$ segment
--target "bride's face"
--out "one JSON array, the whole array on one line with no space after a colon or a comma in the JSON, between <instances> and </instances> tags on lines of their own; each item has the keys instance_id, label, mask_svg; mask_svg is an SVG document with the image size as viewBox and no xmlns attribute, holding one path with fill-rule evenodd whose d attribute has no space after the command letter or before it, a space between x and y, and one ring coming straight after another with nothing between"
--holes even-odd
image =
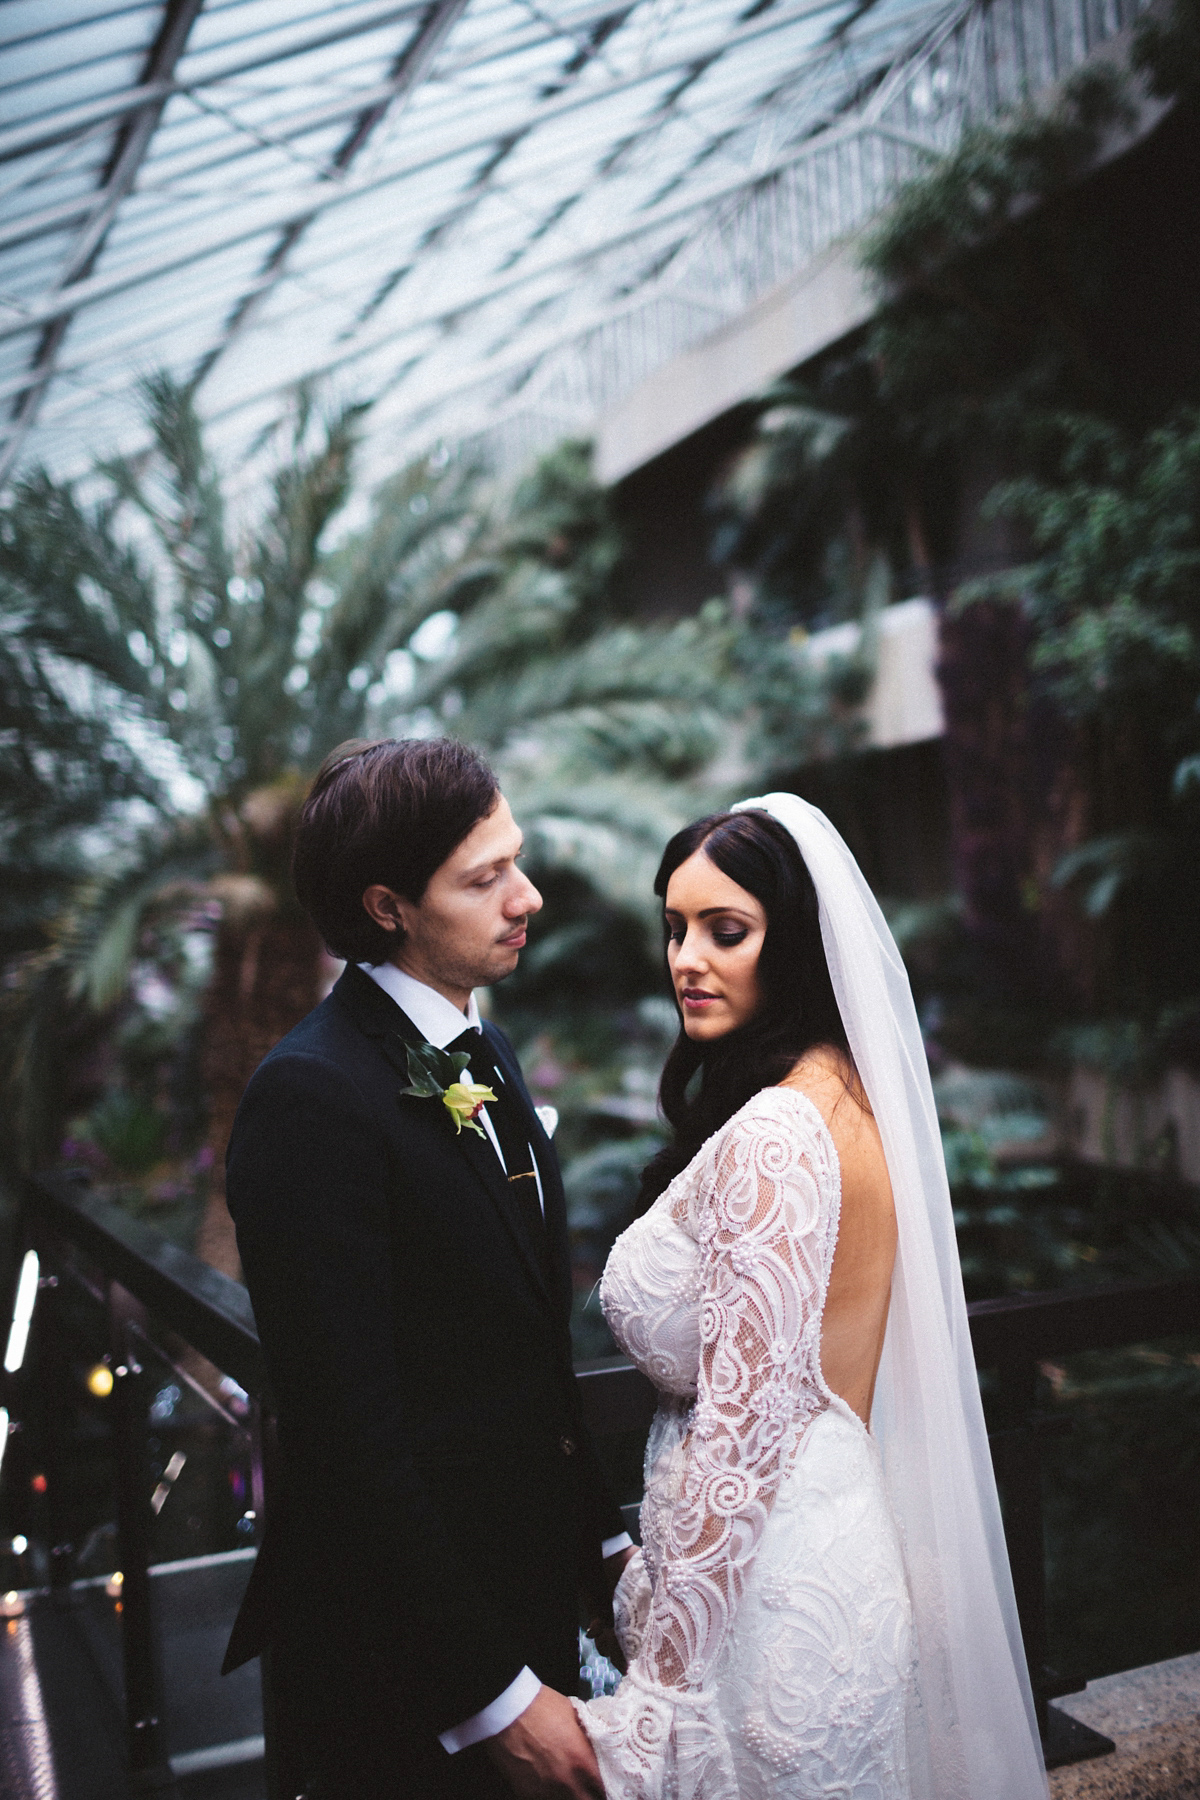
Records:
<instances>
[{"instance_id":1,"label":"bride's face","mask_svg":"<svg viewBox=\"0 0 1200 1800\"><path fill-rule=\"evenodd\" d=\"M713 1041L744 1025L759 1007L758 962L767 927L766 910L755 897L721 872L700 849L675 870L668 883L665 906L669 935L667 958L687 1037L700 1041Z\"/></svg>"}]
</instances>

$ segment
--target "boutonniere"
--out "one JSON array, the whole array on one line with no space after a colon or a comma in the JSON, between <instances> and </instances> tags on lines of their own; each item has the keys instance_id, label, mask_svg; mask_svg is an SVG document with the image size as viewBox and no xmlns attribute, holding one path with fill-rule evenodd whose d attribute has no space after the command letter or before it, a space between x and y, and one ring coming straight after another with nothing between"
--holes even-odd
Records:
<instances>
[{"instance_id":1,"label":"boutonniere","mask_svg":"<svg viewBox=\"0 0 1200 1800\"><path fill-rule=\"evenodd\" d=\"M466 1052L449 1052L426 1043L418 1046L406 1045L409 1086L400 1090L400 1097L440 1098L454 1122L456 1136L465 1125L481 1136L487 1135L476 1120L485 1103L495 1102L497 1097L490 1087L459 1078L471 1059Z\"/></svg>"}]
</instances>

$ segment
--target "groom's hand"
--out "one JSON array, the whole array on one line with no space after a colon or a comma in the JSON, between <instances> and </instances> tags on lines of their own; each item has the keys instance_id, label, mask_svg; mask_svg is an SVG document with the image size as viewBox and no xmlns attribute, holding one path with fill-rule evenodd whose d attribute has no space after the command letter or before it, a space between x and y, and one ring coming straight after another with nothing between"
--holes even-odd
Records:
<instances>
[{"instance_id":1,"label":"groom's hand","mask_svg":"<svg viewBox=\"0 0 1200 1800\"><path fill-rule=\"evenodd\" d=\"M520 1800L604 1800L604 1791L595 1754L569 1700L544 1684L532 1704L509 1726L485 1744L488 1753Z\"/></svg>"},{"instance_id":2,"label":"groom's hand","mask_svg":"<svg viewBox=\"0 0 1200 1800\"><path fill-rule=\"evenodd\" d=\"M627 1663L614 1629L612 1599L624 1568L637 1551L630 1545L606 1558L603 1564L606 1592L602 1600L595 1598L589 1604L585 1603L585 1612L593 1613L585 1631L598 1651L622 1673L626 1673Z\"/></svg>"}]
</instances>

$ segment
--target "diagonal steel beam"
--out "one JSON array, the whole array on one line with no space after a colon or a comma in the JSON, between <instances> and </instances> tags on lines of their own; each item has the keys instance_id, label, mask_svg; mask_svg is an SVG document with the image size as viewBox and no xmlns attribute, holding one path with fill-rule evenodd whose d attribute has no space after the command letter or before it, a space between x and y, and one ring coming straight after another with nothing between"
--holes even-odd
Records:
<instances>
[{"instance_id":1,"label":"diagonal steel beam","mask_svg":"<svg viewBox=\"0 0 1200 1800\"><path fill-rule=\"evenodd\" d=\"M435 0L425 8L424 17L397 59L391 73L388 96L362 109L331 159L323 179L334 180L343 176L380 122L418 85L470 0ZM193 373L192 386L198 386L285 273L289 254L320 212L315 206L308 214L286 223L266 258L252 287L240 297L229 313L217 343L202 357Z\"/></svg>"},{"instance_id":2,"label":"diagonal steel beam","mask_svg":"<svg viewBox=\"0 0 1200 1800\"><path fill-rule=\"evenodd\" d=\"M252 69L284 62L316 45L293 46L286 55L264 56L228 67L197 82L146 84L96 103L86 103L45 119L33 132L23 126L0 136L0 163L80 134L86 128L115 116L122 116L149 102L214 86ZM845 0L802 0L762 18L757 17L727 33L718 43L723 54L841 4ZM358 94L345 95L304 112L286 127L291 138L328 127L390 97L392 84L388 80ZM705 51L690 49L659 63L642 67L632 77L618 78L610 87L587 90L585 102L575 95L563 107L547 106L537 113L538 120L557 117L561 112L687 66ZM446 74L458 76L507 53L503 46L466 57L448 66ZM404 9L405 13L422 11L420 5ZM529 47L522 42L513 49Z\"/></svg>"},{"instance_id":3,"label":"diagonal steel beam","mask_svg":"<svg viewBox=\"0 0 1200 1800\"><path fill-rule=\"evenodd\" d=\"M0 134L0 164L67 141L90 128L134 113L152 102L197 92L348 40L426 11L430 0L407 0L407 3L301 41L219 65L193 81L139 82L136 86L65 107ZM551 21L535 16L534 25L512 33L498 45L486 44L452 65L450 73L457 75L487 63L587 29L612 12L612 0ZM384 82L375 95L345 97L313 114L313 128L350 116L373 98L386 99L388 88Z\"/></svg>"},{"instance_id":4,"label":"diagonal steel beam","mask_svg":"<svg viewBox=\"0 0 1200 1800\"><path fill-rule=\"evenodd\" d=\"M497 121L402 165L394 165L366 177L330 185L328 192L314 208L311 184L239 209L236 221L164 255L147 257L143 262L110 275L94 276L79 294L71 296L70 310L100 301L259 236L427 172L456 158L487 149L514 132L535 130L562 117L649 83L696 58L694 51L639 70L603 87L579 92L530 116L527 112ZM895 37L902 26L917 34L932 15L958 16L969 11L974 0L956 0L952 11L940 0L916 0L900 14L890 17L874 36ZM725 50L834 7L840 0L804 0L796 8L768 16L770 22L738 30L726 39ZM65 308L57 292L44 296L0 324L0 340L20 334L57 317ZM789 67L789 79L831 55L828 44L808 50ZM894 53L900 57L908 52L902 45ZM765 177L766 170L757 172L754 179Z\"/></svg>"},{"instance_id":5,"label":"diagonal steel beam","mask_svg":"<svg viewBox=\"0 0 1200 1800\"><path fill-rule=\"evenodd\" d=\"M368 18L322 32L310 38L286 46L241 57L212 71L196 83L176 82L170 76L145 75L135 86L51 112L32 124L25 124L0 134L0 163L64 142L90 126L137 113L150 104L163 103L174 95L218 84L333 45L401 20L421 14L429 0L409 0L404 4L389 8Z\"/></svg>"},{"instance_id":6,"label":"diagonal steel beam","mask_svg":"<svg viewBox=\"0 0 1200 1800\"><path fill-rule=\"evenodd\" d=\"M165 98L151 102L120 125L97 198L74 243L56 287L67 298L70 288L88 278L120 205L134 184L165 105ZM38 412L72 315L67 309L47 322L32 360L29 384L16 402L13 431L0 454L0 487L5 483ZM143 79L148 86L169 82L204 0L168 0L160 31L150 51Z\"/></svg>"},{"instance_id":7,"label":"diagonal steel beam","mask_svg":"<svg viewBox=\"0 0 1200 1800\"><path fill-rule=\"evenodd\" d=\"M649 235L690 221L697 212L713 209L862 133L875 133L874 123L854 116L788 150L760 170L711 184L689 198L655 206L633 223L530 268L460 302L449 315L445 306L412 316L399 325L392 324L308 368L308 377L323 380L364 360L431 331L445 331L450 316L456 321L551 275L586 271L589 266ZM294 384L294 375L240 394L237 400L209 415L210 422L225 419L286 391ZM602 306L595 317L569 329L563 343L602 322L607 312ZM488 379L492 371L474 364L471 382ZM512 366L531 359L531 352L513 356ZM635 310L652 297L639 293L634 304ZM85 396L67 416L91 402ZM935 147L922 145L926 155L938 155ZM545 346L546 350L562 347L557 339Z\"/></svg>"}]
</instances>

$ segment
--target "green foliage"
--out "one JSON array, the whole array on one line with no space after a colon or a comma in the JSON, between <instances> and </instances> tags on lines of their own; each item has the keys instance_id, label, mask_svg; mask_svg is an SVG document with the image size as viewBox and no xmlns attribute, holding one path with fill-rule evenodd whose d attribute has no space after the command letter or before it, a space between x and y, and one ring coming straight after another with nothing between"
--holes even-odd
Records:
<instances>
[{"instance_id":1,"label":"green foliage","mask_svg":"<svg viewBox=\"0 0 1200 1800\"><path fill-rule=\"evenodd\" d=\"M1111 771L1092 817L1104 827L1062 856L1052 874L1053 885L1075 891L1086 917L1116 922L1159 953L1135 957L1122 939L1116 961L1130 970L1122 1000L1148 1019L1200 989L1200 961L1194 928L1194 896L1200 881L1200 789L1191 777L1200 748L1200 412L1189 408L1141 437L1089 417L1056 420L1056 473L1051 479L1030 475L1000 485L992 506L1025 522L1038 558L997 581L976 583L961 592L960 604L1003 594L1018 600L1031 627L1031 663L1035 678L1065 718L1087 736L1094 768Z\"/></svg>"},{"instance_id":2,"label":"green foliage","mask_svg":"<svg viewBox=\"0 0 1200 1800\"><path fill-rule=\"evenodd\" d=\"M906 416L882 396L875 373L856 352L832 358L804 382L794 378L775 384L763 397L752 443L738 458L709 503L717 524L712 545L713 560L753 582L755 614L763 623L798 622L811 629L863 616L883 565L890 586L909 591L929 576L923 475Z\"/></svg>"},{"instance_id":3,"label":"green foliage","mask_svg":"<svg viewBox=\"0 0 1200 1800\"><path fill-rule=\"evenodd\" d=\"M1156 11L1142 14L1134 29L1133 63L1147 76L1153 92L1165 100L1194 98L1200 85L1200 5L1197 0L1175 0L1165 16Z\"/></svg>"},{"instance_id":4,"label":"green foliage","mask_svg":"<svg viewBox=\"0 0 1200 1800\"><path fill-rule=\"evenodd\" d=\"M1137 1089L1160 1076L1173 1063L1195 1063L1195 1045L1200 1035L1200 996L1183 994L1145 1009L1138 1016L1118 1015L1060 1024L1047 1045L1051 1058L1065 1067L1077 1064L1105 1075L1114 1095L1120 1087Z\"/></svg>"},{"instance_id":5,"label":"green foliage","mask_svg":"<svg viewBox=\"0 0 1200 1800\"><path fill-rule=\"evenodd\" d=\"M869 380L853 360L833 365L808 385L792 380L779 383L764 396L754 436L709 502L716 524L711 555L751 597L735 649L751 720L745 743L745 759L771 779L819 761L837 761L861 747L864 728L862 706L874 678L879 610L911 581L919 585L929 573L920 499L902 422L894 410L880 404ZM809 633L839 624L859 628L843 647L810 647Z\"/></svg>"},{"instance_id":6,"label":"green foliage","mask_svg":"<svg viewBox=\"0 0 1200 1800\"><path fill-rule=\"evenodd\" d=\"M1066 408L1108 410L1118 399L1119 373L1098 345L1093 323L1108 302L1111 251L1080 210L1052 204L1086 169L1107 130L1128 116L1120 73L1105 67L1085 70L1068 83L1050 112L1027 105L993 122L969 130L951 156L905 188L863 244L862 261L888 302L867 330L860 354L877 376L879 402L903 414L909 443L922 452L976 447L981 429L993 444L1025 455L1045 412Z\"/></svg>"},{"instance_id":7,"label":"green foliage","mask_svg":"<svg viewBox=\"0 0 1200 1800\"><path fill-rule=\"evenodd\" d=\"M1200 1582L1194 1550L1195 1522L1200 1504L1200 1341L1196 1337L1113 1352L1095 1352L1046 1368L1045 1411L1070 1429L1065 1437L1047 1435L1042 1452L1045 1490L1049 1629L1054 1666L1092 1677L1169 1659L1194 1650Z\"/></svg>"},{"instance_id":8,"label":"green foliage","mask_svg":"<svg viewBox=\"0 0 1200 1800\"><path fill-rule=\"evenodd\" d=\"M92 1134L97 1145L119 1173L133 1175L144 1173L158 1161L163 1153L169 1121L163 1113L132 1094L118 1090L107 1096L91 1115Z\"/></svg>"},{"instance_id":9,"label":"green foliage","mask_svg":"<svg viewBox=\"0 0 1200 1800\"><path fill-rule=\"evenodd\" d=\"M285 908L288 823L310 768L334 745L366 727L393 653L442 597L469 544L474 491L468 470L421 461L404 471L378 496L372 527L352 549L329 551L326 542L350 494L360 407L322 415L302 393L282 431L276 467L236 528L230 486L211 461L189 392L158 376L144 386L151 449L143 458L103 462L86 484L57 483L38 471L18 483L0 514L0 843L7 871L0 943L9 968L0 1008L1 1075L18 1127L7 1148L19 1161L48 1153L70 1094L62 1066L65 1035L126 1001L131 966L155 917L195 905L222 870L244 877L238 904ZM218 904L236 903L227 887Z\"/></svg>"},{"instance_id":10,"label":"green foliage","mask_svg":"<svg viewBox=\"0 0 1200 1800\"><path fill-rule=\"evenodd\" d=\"M312 767L348 736L449 730L488 749L528 829L533 861L581 877L615 909L649 922L652 873L668 831L714 802L703 778L737 694L731 630L720 607L672 626L637 627L621 609L622 540L583 444L565 444L498 505L478 470L441 454L418 459L375 492L364 529L335 537L351 488L361 407L323 414L303 392L276 436L276 468L243 499L210 456L189 393L160 376L144 388L151 447L140 459L103 462L85 486L28 476L0 516L0 691L6 707L0 748L13 770L0 795L0 834L14 874L9 976L0 1011L3 1075L19 1127L14 1143L23 1158L47 1154L71 1094L57 1074L66 1030L127 1005L130 972L161 920L204 902L248 923L292 904L287 877L289 825ZM579 919L567 913L552 961L565 970ZM651 969L644 948L625 963Z\"/></svg>"},{"instance_id":11,"label":"green foliage","mask_svg":"<svg viewBox=\"0 0 1200 1800\"><path fill-rule=\"evenodd\" d=\"M902 189L882 220L867 236L862 253L865 267L889 287L937 289L954 280L953 264L1009 223L1022 205L1058 191L1080 175L1097 153L1104 131L1130 115L1121 72L1108 64L1084 69L1065 84L1060 99L1050 112L1028 104L965 132L952 155Z\"/></svg>"},{"instance_id":12,"label":"green foliage","mask_svg":"<svg viewBox=\"0 0 1200 1800\"><path fill-rule=\"evenodd\" d=\"M610 899L645 919L653 912L652 877L666 835L716 801L705 777L740 699L733 657L734 633L720 604L675 624L633 624L625 614L620 582L624 545L608 499L591 474L589 448L569 441L540 461L462 558L458 579L439 596L450 617L433 651L422 652L422 633L411 639L412 684L377 714L392 731L445 729L487 750L528 835L531 865L575 872Z\"/></svg>"},{"instance_id":13,"label":"green foliage","mask_svg":"<svg viewBox=\"0 0 1200 1800\"><path fill-rule=\"evenodd\" d=\"M1035 631L1034 663L1061 707L1073 718L1113 717L1132 705L1152 708L1183 752L1200 747L1200 719L1193 704L1200 687L1200 410L1185 409L1163 427L1138 438L1093 418L1066 417L1057 423L1060 443L1053 480L1027 475L997 488L991 507L1027 521L1039 559L1005 577L1006 588L1019 591Z\"/></svg>"}]
</instances>

